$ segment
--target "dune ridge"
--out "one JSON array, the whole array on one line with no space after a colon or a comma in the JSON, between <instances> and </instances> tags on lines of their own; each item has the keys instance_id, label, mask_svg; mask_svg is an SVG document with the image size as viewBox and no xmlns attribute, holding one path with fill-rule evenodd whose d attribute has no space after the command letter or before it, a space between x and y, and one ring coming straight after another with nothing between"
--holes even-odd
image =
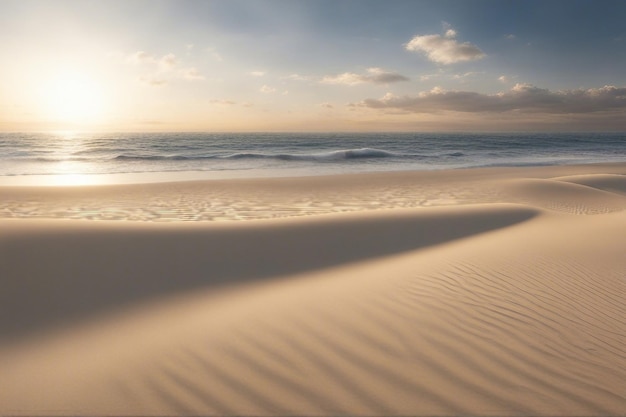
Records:
<instances>
[{"instance_id":1,"label":"dune ridge","mask_svg":"<svg viewBox=\"0 0 626 417\"><path fill-rule=\"evenodd\" d=\"M1 294L4 313L0 321L0 414L21 415L495 415L623 415L626 411L626 278L626 194L626 165L605 167L552 167L528 169L427 173L423 190L447 192L455 185L469 194L472 204L455 200L450 207L391 208L280 219L239 222L94 222L70 220L0 219L0 262L7 290ZM410 201L414 176L408 174L375 176L359 192L405 187ZM301 187L303 180L282 180L258 192L275 196L277 188ZM333 190L354 187L355 177L336 177ZM307 179L332 202L323 179ZM363 201L381 196L374 192L360 196Z\"/></svg>"}]
</instances>

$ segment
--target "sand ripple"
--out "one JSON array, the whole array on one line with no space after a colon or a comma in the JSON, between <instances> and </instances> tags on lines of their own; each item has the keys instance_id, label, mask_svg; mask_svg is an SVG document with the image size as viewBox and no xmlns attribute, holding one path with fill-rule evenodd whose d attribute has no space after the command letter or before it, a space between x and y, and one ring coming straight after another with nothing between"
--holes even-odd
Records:
<instances>
[{"instance_id":1,"label":"sand ripple","mask_svg":"<svg viewBox=\"0 0 626 417\"><path fill-rule=\"evenodd\" d=\"M480 241L471 240L440 252L396 261L402 272L382 282L367 278L394 269L394 261L380 269L375 265L354 269L344 283L358 281L361 289L345 294L341 286L310 289L309 300L290 294L300 301L262 309L257 315L231 321L225 334L206 327L193 342L172 350L157 361L141 365L112 382L108 389L133 380L132 397L159 400L159 409L175 413L288 415L297 410L300 414L325 415L416 415L620 415L626 410L626 310L621 300L626 294L625 261L602 266L591 262L591 255L576 249L555 257L545 255L545 251L572 238L565 223L555 231L563 236L546 244L530 238L536 231L534 227ZM501 252L495 263L491 253L504 245L511 248L521 239L534 244L523 251ZM604 231L614 239L609 222L591 222L583 229ZM603 256L615 260L619 250Z\"/></svg>"}]
</instances>

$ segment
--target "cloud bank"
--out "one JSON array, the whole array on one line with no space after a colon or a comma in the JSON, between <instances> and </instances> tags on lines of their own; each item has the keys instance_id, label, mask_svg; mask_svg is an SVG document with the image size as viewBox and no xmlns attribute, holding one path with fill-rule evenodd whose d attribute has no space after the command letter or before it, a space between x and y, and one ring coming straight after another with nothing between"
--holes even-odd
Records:
<instances>
[{"instance_id":1,"label":"cloud bank","mask_svg":"<svg viewBox=\"0 0 626 417\"><path fill-rule=\"evenodd\" d=\"M326 84L354 85L366 83L379 84L387 84L396 82L409 81L409 78L398 73L374 67L375 68L368 68L366 74L359 74L347 72L345 73L333 76L325 76L320 82Z\"/></svg>"},{"instance_id":2,"label":"cloud bank","mask_svg":"<svg viewBox=\"0 0 626 417\"><path fill-rule=\"evenodd\" d=\"M446 31L444 36L436 34L430 35L420 35L416 36L405 45L405 49L409 51L423 53L433 62L446 65L462 62L481 59L486 56L484 52L476 46L468 42L460 43L455 39L457 34L455 30L450 28Z\"/></svg>"},{"instance_id":3,"label":"cloud bank","mask_svg":"<svg viewBox=\"0 0 626 417\"><path fill-rule=\"evenodd\" d=\"M601 88L552 91L527 84L518 83L511 90L495 94L484 94L476 92L462 91L448 91L437 87L427 92L423 92L415 96L399 96L388 93L380 99L366 99L353 105L374 109L385 109L415 113L434 113L444 111L450 111L472 113L500 113L516 111L531 113L570 114L594 113L626 109L626 87L605 86Z\"/></svg>"}]
</instances>

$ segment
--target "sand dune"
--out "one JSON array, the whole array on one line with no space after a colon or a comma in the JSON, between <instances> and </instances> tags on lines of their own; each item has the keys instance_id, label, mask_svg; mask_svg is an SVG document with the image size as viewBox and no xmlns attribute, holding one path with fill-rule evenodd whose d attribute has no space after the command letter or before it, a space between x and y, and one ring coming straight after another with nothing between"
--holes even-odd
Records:
<instances>
[{"instance_id":1,"label":"sand dune","mask_svg":"<svg viewBox=\"0 0 626 417\"><path fill-rule=\"evenodd\" d=\"M0 220L0 269L3 279L0 326L0 414L21 415L624 415L626 411L626 256L626 197L623 193L626 166L613 166L603 174L602 167L563 167L422 174L420 189L432 197L439 193L468 196L453 201L454 207L413 207L414 174L375 175L359 189L361 201L378 200L380 189L395 190L399 202L404 188L407 208L370 209L368 205L350 212L242 222L96 222L69 220L10 219ZM331 187L322 179L265 180L258 192L268 199L307 181L318 185L317 194L341 207L344 195L337 190L354 188L357 176L336 177ZM44 211L47 199L33 203Z\"/></svg>"},{"instance_id":2,"label":"sand dune","mask_svg":"<svg viewBox=\"0 0 626 417\"><path fill-rule=\"evenodd\" d=\"M608 174L592 174L590 175L576 175L553 178L556 180L569 182L588 186L594 188L620 194L626 194L626 175Z\"/></svg>"},{"instance_id":3,"label":"sand dune","mask_svg":"<svg viewBox=\"0 0 626 417\"><path fill-rule=\"evenodd\" d=\"M615 193L591 186L583 185L576 182L553 179L521 179L511 180L507 187L507 192L514 196L516 201L539 207L576 214L597 214L623 210L626 196Z\"/></svg>"},{"instance_id":4,"label":"sand dune","mask_svg":"<svg viewBox=\"0 0 626 417\"><path fill-rule=\"evenodd\" d=\"M13 221L4 221L0 262L11 273L4 280L0 303L15 314L0 318L0 337L26 332L58 322L65 323L74 317L83 319L86 314L113 309L145 299L212 286L234 285L239 283L276 277L418 249L499 228L529 219L537 213L525 207L477 206L430 211L380 211L373 214L335 215L283 221L253 221L248 223L158 224L138 223ZM29 262L25 262L20 255L29 252ZM22 300L34 300L25 305Z\"/></svg>"}]
</instances>

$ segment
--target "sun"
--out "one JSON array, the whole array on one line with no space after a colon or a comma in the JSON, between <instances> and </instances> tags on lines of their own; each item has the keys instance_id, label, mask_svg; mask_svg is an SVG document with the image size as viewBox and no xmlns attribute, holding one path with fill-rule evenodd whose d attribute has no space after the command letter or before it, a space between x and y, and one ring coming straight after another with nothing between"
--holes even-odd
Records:
<instances>
[{"instance_id":1,"label":"sun","mask_svg":"<svg viewBox=\"0 0 626 417\"><path fill-rule=\"evenodd\" d=\"M85 74L68 72L57 76L51 80L45 92L45 98L47 110L49 117L58 122L65 122L82 124L99 122L103 116L104 100L103 88L99 83Z\"/></svg>"}]
</instances>

